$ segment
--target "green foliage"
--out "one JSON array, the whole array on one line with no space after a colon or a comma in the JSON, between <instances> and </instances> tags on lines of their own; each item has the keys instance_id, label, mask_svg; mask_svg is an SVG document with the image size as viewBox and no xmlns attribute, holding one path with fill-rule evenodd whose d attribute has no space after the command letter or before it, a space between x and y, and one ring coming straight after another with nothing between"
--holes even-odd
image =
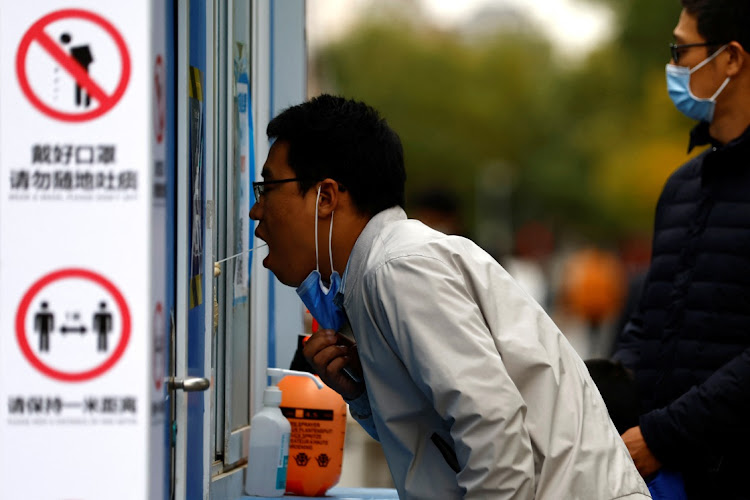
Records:
<instances>
[{"instance_id":1,"label":"green foliage","mask_svg":"<svg viewBox=\"0 0 750 500\"><path fill-rule=\"evenodd\" d=\"M472 39L453 33L426 28L406 19L375 20L362 24L347 37L324 48L312 62L325 91L360 99L379 109L403 140L406 155L408 196L435 185L449 186L461 198L470 232L483 214L475 213L481 172L493 165L501 165L512 193L500 217L515 226L533 218L554 224L556 228L599 239L614 239L626 232L648 230L658 193L668 174L687 158L684 153L690 123L680 118L666 96L663 67L668 58L667 44L679 13L679 3L642 0L596 0L615 7L619 21L614 38L577 65L559 58L546 38L530 28L502 31L494 36Z\"/></svg>"}]
</instances>

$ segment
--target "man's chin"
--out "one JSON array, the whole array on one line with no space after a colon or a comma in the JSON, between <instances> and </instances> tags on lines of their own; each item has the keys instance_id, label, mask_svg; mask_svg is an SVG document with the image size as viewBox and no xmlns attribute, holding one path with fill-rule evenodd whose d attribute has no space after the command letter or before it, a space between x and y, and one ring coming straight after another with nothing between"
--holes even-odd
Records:
<instances>
[{"instance_id":1,"label":"man's chin","mask_svg":"<svg viewBox=\"0 0 750 500\"><path fill-rule=\"evenodd\" d=\"M262 263L264 267L272 272L278 281L285 285L291 287L296 288L302 283L294 280L287 276L284 276L284 272L280 273L275 269L273 262L270 262L270 254L264 258Z\"/></svg>"}]
</instances>

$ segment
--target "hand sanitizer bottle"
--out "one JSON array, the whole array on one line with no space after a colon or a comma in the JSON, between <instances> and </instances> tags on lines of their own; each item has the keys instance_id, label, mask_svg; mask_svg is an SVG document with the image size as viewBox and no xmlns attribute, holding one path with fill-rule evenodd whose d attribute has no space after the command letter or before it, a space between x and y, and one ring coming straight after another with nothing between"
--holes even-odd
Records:
<instances>
[{"instance_id":1,"label":"hand sanitizer bottle","mask_svg":"<svg viewBox=\"0 0 750 500\"><path fill-rule=\"evenodd\" d=\"M309 373L273 368L267 368L267 374L271 379L271 384L264 390L263 407L251 420L249 452L247 471L245 485L245 491L248 495L266 497L279 497L284 494L286 486L289 443L291 428L289 421L283 415L279 408L282 396L278 383L284 376L289 375L308 377L314 380L320 389L322 383L315 376Z\"/></svg>"}]
</instances>

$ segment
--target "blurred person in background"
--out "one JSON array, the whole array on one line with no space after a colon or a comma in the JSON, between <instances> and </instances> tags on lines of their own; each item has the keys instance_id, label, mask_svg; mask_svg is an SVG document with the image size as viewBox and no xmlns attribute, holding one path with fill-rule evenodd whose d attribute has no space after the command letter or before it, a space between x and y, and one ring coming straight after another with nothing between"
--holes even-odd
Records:
<instances>
[{"instance_id":1,"label":"blurred person in background","mask_svg":"<svg viewBox=\"0 0 750 500\"><path fill-rule=\"evenodd\" d=\"M620 335L640 302L643 287L649 267L651 247L650 235L635 234L627 236L620 244L620 255L626 274L627 288L623 305L618 313L614 328L614 334L606 356L611 357L615 352Z\"/></svg>"},{"instance_id":2,"label":"blurred person in background","mask_svg":"<svg viewBox=\"0 0 750 500\"><path fill-rule=\"evenodd\" d=\"M608 356L612 344L609 325L611 321L622 308L626 284L625 272L621 261L614 252L594 247L584 247L574 252L565 260L560 291L560 306L585 322L588 338L587 357L601 357L603 349Z\"/></svg>"},{"instance_id":3,"label":"blurred person in background","mask_svg":"<svg viewBox=\"0 0 750 500\"><path fill-rule=\"evenodd\" d=\"M410 210L410 216L422 222L433 229L449 235L455 235L466 236L463 227L459 205L459 201L457 197L452 191L442 188L431 188L420 192L415 196L412 210Z\"/></svg>"},{"instance_id":4,"label":"blurred person in background","mask_svg":"<svg viewBox=\"0 0 750 500\"><path fill-rule=\"evenodd\" d=\"M546 268L548 260L554 251L554 236L545 224L535 221L531 221L522 225L515 232L513 242L513 252L502 260L503 266L509 273L532 298L549 311L551 303L551 292Z\"/></svg>"},{"instance_id":5,"label":"blurred person in background","mask_svg":"<svg viewBox=\"0 0 750 500\"><path fill-rule=\"evenodd\" d=\"M710 147L675 171L666 183L656 207L651 264L638 308L625 328L614 357L634 371L644 410L637 425L622 434L641 476L647 478L663 468L682 472L689 499L750 499L750 383L750 52L750 0L682 0L683 8L674 32L675 43L671 45L671 61L666 67L668 91L676 107L687 116L699 122L691 132L689 150L702 144Z\"/></svg>"},{"instance_id":6,"label":"blurred person in background","mask_svg":"<svg viewBox=\"0 0 750 500\"><path fill-rule=\"evenodd\" d=\"M399 497L406 499L634 499L648 498L648 490L609 417L599 392L580 358L541 307L529 297L491 256L465 237L447 235L406 217L403 207L406 176L400 139L374 109L360 102L324 95L288 109L269 122L267 133L274 141L262 170L264 181L254 183L256 202L249 215L258 222L256 235L268 243L268 254L262 263L284 283L294 287L321 327L304 345L304 355L324 382L348 400L351 414L382 445Z\"/></svg>"}]
</instances>

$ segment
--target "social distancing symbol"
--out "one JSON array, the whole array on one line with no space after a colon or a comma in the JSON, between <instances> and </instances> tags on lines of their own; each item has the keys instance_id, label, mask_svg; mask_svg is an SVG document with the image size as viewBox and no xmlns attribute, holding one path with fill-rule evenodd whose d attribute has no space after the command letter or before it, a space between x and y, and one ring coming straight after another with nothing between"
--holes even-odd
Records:
<instances>
[{"instance_id":1,"label":"social distancing symbol","mask_svg":"<svg viewBox=\"0 0 750 500\"><path fill-rule=\"evenodd\" d=\"M120 100L126 91L130 75L130 58L125 40L113 25L101 16L85 10L75 9L66 9L53 12L41 18L30 27L21 39L16 56L16 73L22 92L37 109L49 117L68 122L81 122L99 117L111 110Z\"/></svg>"},{"instance_id":2,"label":"social distancing symbol","mask_svg":"<svg viewBox=\"0 0 750 500\"><path fill-rule=\"evenodd\" d=\"M32 366L42 373L58 380L73 382L93 379L106 372L115 365L125 352L130 337L131 321L129 309L124 298L115 285L101 275L85 269L64 269L46 275L34 283L22 297L16 316L16 337L22 353Z\"/></svg>"}]
</instances>

